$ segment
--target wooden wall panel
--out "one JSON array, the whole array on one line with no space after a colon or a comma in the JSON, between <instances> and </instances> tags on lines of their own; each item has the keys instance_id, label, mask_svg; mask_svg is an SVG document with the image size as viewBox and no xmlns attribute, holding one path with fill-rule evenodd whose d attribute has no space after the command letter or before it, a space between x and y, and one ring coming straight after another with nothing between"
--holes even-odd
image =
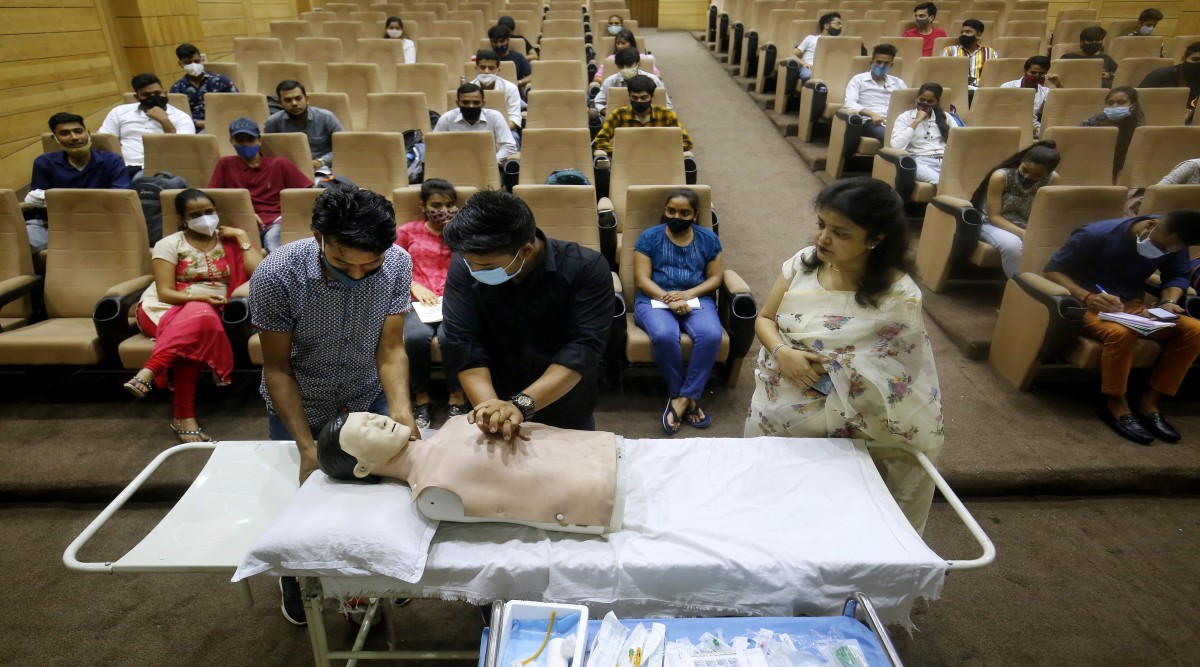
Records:
<instances>
[{"instance_id":1,"label":"wooden wall panel","mask_svg":"<svg viewBox=\"0 0 1200 667\"><path fill-rule=\"evenodd\" d=\"M707 24L707 12L710 3L704 0L659 0L658 13L658 28L663 29L673 29L702 30Z\"/></svg>"}]
</instances>

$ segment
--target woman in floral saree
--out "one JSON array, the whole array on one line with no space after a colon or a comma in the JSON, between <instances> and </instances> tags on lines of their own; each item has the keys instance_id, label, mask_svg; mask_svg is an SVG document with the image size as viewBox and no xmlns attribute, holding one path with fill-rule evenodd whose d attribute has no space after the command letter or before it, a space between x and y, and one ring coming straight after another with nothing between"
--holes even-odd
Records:
<instances>
[{"instance_id":1,"label":"woman in floral saree","mask_svg":"<svg viewBox=\"0 0 1200 667\"><path fill-rule=\"evenodd\" d=\"M782 271L756 321L756 334L762 346L755 369L756 385L745 428L745 436L846 437L881 443L903 443L918 449L936 463L943 444L942 408L935 362L922 316L921 293L912 278L902 200L887 184L867 177L833 182L816 197L818 231L815 242L785 262ZM914 458L900 451L872 450L871 456L898 505L918 532L924 529L935 486Z\"/></svg>"}]
</instances>

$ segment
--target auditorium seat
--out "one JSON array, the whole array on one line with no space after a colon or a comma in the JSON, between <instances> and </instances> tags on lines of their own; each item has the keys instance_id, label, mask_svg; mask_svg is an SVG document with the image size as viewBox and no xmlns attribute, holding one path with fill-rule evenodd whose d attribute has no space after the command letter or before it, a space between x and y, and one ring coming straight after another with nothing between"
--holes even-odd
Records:
<instances>
[{"instance_id":1,"label":"auditorium seat","mask_svg":"<svg viewBox=\"0 0 1200 667\"><path fill-rule=\"evenodd\" d=\"M1186 108L1189 89L1181 87L1174 88L1138 88L1138 104L1144 114L1146 126L1183 126L1186 119ZM1199 146L1196 154L1200 154Z\"/></svg>"},{"instance_id":2,"label":"auditorium seat","mask_svg":"<svg viewBox=\"0 0 1200 667\"><path fill-rule=\"evenodd\" d=\"M20 366L39 365L66 365L93 366L115 358L118 344L135 332L131 318L131 309L152 280L146 223L136 191L121 189L53 189L46 192L48 214L54 222L49 229L44 296L47 319L0 334L0 365Z\"/></svg>"},{"instance_id":3,"label":"auditorium seat","mask_svg":"<svg viewBox=\"0 0 1200 667\"><path fill-rule=\"evenodd\" d=\"M462 9L460 4L460 9L447 12L447 21L466 22L471 23L473 35L486 34L488 28L492 25L488 21L487 15L492 12L485 13L479 10ZM464 41L464 44L469 43L469 41Z\"/></svg>"},{"instance_id":4,"label":"auditorium seat","mask_svg":"<svg viewBox=\"0 0 1200 667\"><path fill-rule=\"evenodd\" d=\"M926 209L922 231L916 251L916 264L920 282L932 292L942 291L954 265L961 262L987 267L1000 267L999 256L993 247L978 240L977 227L982 219L969 198L991 168L1020 149L1021 129L1016 127L959 127L950 131L937 194Z\"/></svg>"},{"instance_id":5,"label":"auditorium seat","mask_svg":"<svg viewBox=\"0 0 1200 667\"><path fill-rule=\"evenodd\" d=\"M932 56L918 60L915 69L910 68L909 76L904 78L905 82L914 88L929 82L935 82L952 91L952 96L943 94L941 105L947 109L952 105L956 108L957 113L966 124L971 125L968 91L965 80L966 66L963 58ZM1032 104L1029 111L1032 115Z\"/></svg>"},{"instance_id":6,"label":"auditorium seat","mask_svg":"<svg viewBox=\"0 0 1200 667\"><path fill-rule=\"evenodd\" d=\"M549 61L567 60L572 61L585 59L585 43L580 37L558 37L556 38L542 38L540 45L540 58Z\"/></svg>"},{"instance_id":7,"label":"auditorium seat","mask_svg":"<svg viewBox=\"0 0 1200 667\"><path fill-rule=\"evenodd\" d=\"M311 225L314 203L324 190L319 188L294 188L281 191L281 243L286 244L300 239L312 237Z\"/></svg>"},{"instance_id":8,"label":"auditorium seat","mask_svg":"<svg viewBox=\"0 0 1200 667\"><path fill-rule=\"evenodd\" d=\"M1059 185L1072 186L1089 186L1108 185L1112 183L1112 168L1118 133L1117 127L1094 127L1058 126L1046 128L1043 132L1042 138L1055 141L1061 157L1060 163L1056 170L1059 175Z\"/></svg>"},{"instance_id":9,"label":"auditorium seat","mask_svg":"<svg viewBox=\"0 0 1200 667\"><path fill-rule=\"evenodd\" d=\"M206 106L206 127L207 133L226 140L217 142L222 156L235 154L232 144L228 140L230 123L240 117L248 118L258 123L261 129L269 114L266 96L258 93L210 93L205 96Z\"/></svg>"},{"instance_id":10,"label":"auditorium seat","mask_svg":"<svg viewBox=\"0 0 1200 667\"><path fill-rule=\"evenodd\" d=\"M1179 62L1165 58L1151 57L1132 57L1121 60L1119 67L1113 78L1113 87L1124 86L1138 87L1148 74L1156 69L1173 66ZM1143 37L1131 37L1131 39L1146 39Z\"/></svg>"},{"instance_id":11,"label":"auditorium seat","mask_svg":"<svg viewBox=\"0 0 1200 667\"><path fill-rule=\"evenodd\" d=\"M35 273L33 262L29 249L29 242L24 218L14 191L10 189L0 189L0 332L10 331L28 325L33 315L33 303L35 296L40 299L39 292L43 279ZM594 200L591 208L594 214Z\"/></svg>"},{"instance_id":12,"label":"auditorium seat","mask_svg":"<svg viewBox=\"0 0 1200 667\"><path fill-rule=\"evenodd\" d=\"M422 37L417 43L417 64L440 64L445 67L444 76L446 77L440 90L456 89L459 85L461 78L459 72L462 62L467 59L462 40L456 37ZM404 92L401 88L398 78L397 85L397 92Z\"/></svg>"},{"instance_id":13,"label":"auditorium seat","mask_svg":"<svg viewBox=\"0 0 1200 667\"><path fill-rule=\"evenodd\" d=\"M1085 28L1095 26L1100 28L1100 22L1095 18L1078 18L1064 19L1063 15L1066 11L1059 13L1059 17L1055 24L1052 34L1051 45L1063 45L1068 44L1078 46L1080 32ZM1095 10L1066 10L1070 11L1089 11L1095 14Z\"/></svg>"},{"instance_id":14,"label":"auditorium seat","mask_svg":"<svg viewBox=\"0 0 1200 667\"><path fill-rule=\"evenodd\" d=\"M344 92L349 96L351 117L355 128L362 128L366 126L367 118L367 108L366 99L369 94L383 92L380 81L380 76L377 65L373 63L330 63L327 70L328 74L327 92Z\"/></svg>"},{"instance_id":15,"label":"auditorium seat","mask_svg":"<svg viewBox=\"0 0 1200 667\"><path fill-rule=\"evenodd\" d=\"M342 43L344 58L346 62L356 62L358 58L358 40L368 36L361 23L354 21L329 21L323 25L323 37L339 39Z\"/></svg>"},{"instance_id":16,"label":"auditorium seat","mask_svg":"<svg viewBox=\"0 0 1200 667\"><path fill-rule=\"evenodd\" d=\"M333 135L334 156L338 174L343 175L358 186L388 196L395 188L407 186L409 181L407 160L403 135L399 132L340 132ZM431 134L426 137L427 146L430 137L437 135ZM485 133L471 133L484 134L490 139L492 135Z\"/></svg>"},{"instance_id":17,"label":"auditorium seat","mask_svg":"<svg viewBox=\"0 0 1200 667\"><path fill-rule=\"evenodd\" d=\"M537 90L581 90L587 92L589 81L585 64L582 60L538 60L531 62L532 72L531 88Z\"/></svg>"},{"instance_id":18,"label":"auditorium seat","mask_svg":"<svg viewBox=\"0 0 1200 667\"><path fill-rule=\"evenodd\" d=\"M423 34L423 38L457 38L460 42L462 51L458 62L468 59L474 53L467 50L474 43L480 33L475 32L473 23L468 21L447 21L435 21L430 28Z\"/></svg>"},{"instance_id":19,"label":"auditorium seat","mask_svg":"<svg viewBox=\"0 0 1200 667\"><path fill-rule=\"evenodd\" d=\"M602 197L597 204L598 210L607 218L614 218L601 226L615 230L614 256L607 258L614 266L621 254L622 244L629 241L623 238L623 221L626 214L626 192L633 185L686 185L682 146L682 129L677 127L645 128L617 128L614 135L609 182L608 196Z\"/></svg>"},{"instance_id":20,"label":"auditorium seat","mask_svg":"<svg viewBox=\"0 0 1200 667\"><path fill-rule=\"evenodd\" d=\"M199 134L148 134L143 136L144 156L145 160L144 168L147 173L153 174L162 171L169 172L182 177L190 187L206 187L221 156L221 143L230 144L227 125L222 133L217 125L213 125L211 133Z\"/></svg>"},{"instance_id":21,"label":"auditorium seat","mask_svg":"<svg viewBox=\"0 0 1200 667\"><path fill-rule=\"evenodd\" d=\"M594 186L596 182L592 161L590 134L586 128L563 129L559 128L526 128L522 135L522 144L519 182L528 185L543 184L552 172L563 169L574 169L582 172ZM595 199L591 206L595 209Z\"/></svg>"},{"instance_id":22,"label":"auditorium seat","mask_svg":"<svg viewBox=\"0 0 1200 667\"><path fill-rule=\"evenodd\" d=\"M1035 90L1030 88L981 88L976 91L972 102L971 127L997 127L1016 126L1022 129L1020 146L1030 145L1034 140L1033 111Z\"/></svg>"},{"instance_id":23,"label":"auditorium seat","mask_svg":"<svg viewBox=\"0 0 1200 667\"><path fill-rule=\"evenodd\" d=\"M295 61L295 42L296 38L315 36L313 30L313 23L305 20L281 20L270 22L269 27L271 36L280 40L286 61Z\"/></svg>"},{"instance_id":24,"label":"auditorium seat","mask_svg":"<svg viewBox=\"0 0 1200 667\"><path fill-rule=\"evenodd\" d=\"M986 60L981 73L979 84L980 88L986 88L997 87L1006 82L1022 78L1024 74L1024 64L1027 58L1021 57L1006 58L1002 57ZM909 82L910 85L919 86L921 82Z\"/></svg>"},{"instance_id":25,"label":"auditorium seat","mask_svg":"<svg viewBox=\"0 0 1200 667\"><path fill-rule=\"evenodd\" d=\"M430 3L415 3L411 5L411 11L416 12L420 12L431 13L435 15L436 20L446 20L447 5L443 3Z\"/></svg>"},{"instance_id":26,"label":"auditorium seat","mask_svg":"<svg viewBox=\"0 0 1200 667\"><path fill-rule=\"evenodd\" d=\"M312 38L297 38L296 43L296 62L309 64L312 75L313 88L307 92L325 92L327 84L327 64L345 62L342 40L330 37L314 37Z\"/></svg>"},{"instance_id":27,"label":"auditorium seat","mask_svg":"<svg viewBox=\"0 0 1200 667\"><path fill-rule=\"evenodd\" d=\"M906 150L890 148L890 141L894 128L894 121L901 112L914 107L919 88L910 88L893 91L889 106L889 121L885 134L884 142L872 164L872 177L890 183L905 200L921 203L929 202L937 192L937 188L934 184L917 182L913 179L914 169L901 168L902 158L908 155ZM950 158L952 165L956 159L952 154ZM944 98L948 89L943 89Z\"/></svg>"},{"instance_id":28,"label":"auditorium seat","mask_svg":"<svg viewBox=\"0 0 1200 667\"><path fill-rule=\"evenodd\" d=\"M247 91L257 90L257 64L262 61L277 62L285 61L282 44L279 39L271 37L234 37L234 61L241 66L243 79L245 87L238 90Z\"/></svg>"},{"instance_id":29,"label":"auditorium seat","mask_svg":"<svg viewBox=\"0 0 1200 667\"><path fill-rule=\"evenodd\" d=\"M548 237L577 243L600 253L600 236L597 224L596 195L593 185L548 185L543 184L517 185L512 192L525 201L533 213L539 229L543 231Z\"/></svg>"},{"instance_id":30,"label":"auditorium seat","mask_svg":"<svg viewBox=\"0 0 1200 667\"><path fill-rule=\"evenodd\" d=\"M528 109L525 127L530 129L549 128L588 128L587 94L580 90L546 90L539 89L530 91L528 98Z\"/></svg>"},{"instance_id":31,"label":"auditorium seat","mask_svg":"<svg viewBox=\"0 0 1200 667\"><path fill-rule=\"evenodd\" d=\"M307 136L300 132L283 132L281 133L263 133L261 137L261 150L263 155L267 157L281 157L289 161L311 181L315 181L314 168L312 162L312 155Z\"/></svg>"},{"instance_id":32,"label":"auditorium seat","mask_svg":"<svg viewBox=\"0 0 1200 667\"><path fill-rule=\"evenodd\" d=\"M1200 205L1200 184L1155 184L1146 188L1139 213L1141 215L1166 212L1183 209L1197 209Z\"/></svg>"},{"instance_id":33,"label":"auditorium seat","mask_svg":"<svg viewBox=\"0 0 1200 667\"><path fill-rule=\"evenodd\" d=\"M834 37L823 37L814 59L813 78L808 81L800 92L799 123L799 139L806 143L811 141L813 127L816 123L832 118L844 100L846 84L852 76L867 69L856 70L856 58L860 56L862 46L860 37ZM783 69L778 73L779 81L776 92L775 111L783 114L786 103L786 89L787 71ZM795 61L788 61L783 67L796 65Z\"/></svg>"},{"instance_id":34,"label":"auditorium seat","mask_svg":"<svg viewBox=\"0 0 1200 667\"><path fill-rule=\"evenodd\" d=\"M744 77L757 75L757 66L761 65L761 50L768 32L770 15L772 11L790 9L793 3L783 0L753 0L747 18L743 26L743 35L742 58L738 65L737 75Z\"/></svg>"},{"instance_id":35,"label":"auditorium seat","mask_svg":"<svg viewBox=\"0 0 1200 667\"><path fill-rule=\"evenodd\" d=\"M325 88L316 88L311 65L305 62L265 62L258 63L258 93L271 97L276 97L276 86L281 82L287 80L299 81L303 85L307 93L320 92Z\"/></svg>"},{"instance_id":36,"label":"auditorium seat","mask_svg":"<svg viewBox=\"0 0 1200 667\"><path fill-rule=\"evenodd\" d=\"M426 150L425 179L441 178L457 185L467 185L482 188L501 188L499 168L496 159L495 141L491 132L433 132L425 136Z\"/></svg>"},{"instance_id":37,"label":"auditorium seat","mask_svg":"<svg viewBox=\"0 0 1200 667\"><path fill-rule=\"evenodd\" d=\"M1091 116L1101 112L1104 107L1108 90L1097 87L1067 88L1050 90L1043 108L1042 123L1043 132L1049 128L1059 126L1075 127ZM1050 71L1056 71L1053 66Z\"/></svg>"},{"instance_id":38,"label":"auditorium seat","mask_svg":"<svg viewBox=\"0 0 1200 667\"><path fill-rule=\"evenodd\" d=\"M1188 46L1193 43L1200 42L1200 35L1194 34L1192 35L1179 35L1174 38L1166 55L1173 63L1177 63L1181 61Z\"/></svg>"},{"instance_id":39,"label":"auditorium seat","mask_svg":"<svg viewBox=\"0 0 1200 667\"><path fill-rule=\"evenodd\" d=\"M1122 171L1118 174L1116 184L1128 188L1144 188L1155 184L1182 161L1197 158L1197 147L1200 147L1200 126L1170 127L1158 127L1144 126L1135 129Z\"/></svg>"},{"instance_id":40,"label":"auditorium seat","mask_svg":"<svg viewBox=\"0 0 1200 667\"><path fill-rule=\"evenodd\" d=\"M1045 55L1044 42L1044 37L1016 36L1001 36L994 39L992 45L1002 58L1013 55L1028 54L1024 57L1031 57L1035 55Z\"/></svg>"},{"instance_id":41,"label":"auditorium seat","mask_svg":"<svg viewBox=\"0 0 1200 667\"><path fill-rule=\"evenodd\" d=\"M573 38L582 39L584 36L584 27L582 21L578 18L565 20L551 19L544 20L541 27L541 38Z\"/></svg>"},{"instance_id":42,"label":"auditorium seat","mask_svg":"<svg viewBox=\"0 0 1200 667\"><path fill-rule=\"evenodd\" d=\"M884 146L889 146L895 119L903 112L914 107L917 91L913 88L894 90L890 97L883 141L863 136L856 146L850 146L847 142L850 127L849 120L852 115L847 109L839 109L831 121L830 135L825 170L833 179L841 178L845 162L853 156L865 157L876 155ZM943 91L943 99L949 99L953 93L953 89L946 87Z\"/></svg>"},{"instance_id":43,"label":"auditorium seat","mask_svg":"<svg viewBox=\"0 0 1200 667\"><path fill-rule=\"evenodd\" d=\"M424 92L404 92L402 93L375 93L367 95L366 103L367 109L367 118L365 130L369 132L404 132L417 129L426 134L432 131L428 107Z\"/></svg>"},{"instance_id":44,"label":"auditorium seat","mask_svg":"<svg viewBox=\"0 0 1200 667\"><path fill-rule=\"evenodd\" d=\"M363 63L372 63L377 66L380 86L379 92L395 92L395 66L405 62L403 40L378 38L359 39L358 50L358 62Z\"/></svg>"},{"instance_id":45,"label":"auditorium seat","mask_svg":"<svg viewBox=\"0 0 1200 667\"><path fill-rule=\"evenodd\" d=\"M349 94L342 92L322 92L320 93L309 93L308 100L310 105L330 111L339 119L344 131L353 131L362 129L355 124L351 109Z\"/></svg>"},{"instance_id":46,"label":"auditorium seat","mask_svg":"<svg viewBox=\"0 0 1200 667\"><path fill-rule=\"evenodd\" d=\"M1161 38L1125 34L1112 40L1110 45L1106 45L1105 52L1114 60L1120 64L1118 71L1125 66L1127 59L1134 58L1141 59L1146 58L1159 59L1162 52L1163 44ZM1141 78L1131 84L1127 83L1114 85L1136 85L1140 83Z\"/></svg>"},{"instance_id":47,"label":"auditorium seat","mask_svg":"<svg viewBox=\"0 0 1200 667\"><path fill-rule=\"evenodd\" d=\"M420 63L396 65L396 92L423 92L430 109L440 114L447 112L445 93L447 89L446 83L449 78L448 69L444 63Z\"/></svg>"},{"instance_id":48,"label":"auditorium seat","mask_svg":"<svg viewBox=\"0 0 1200 667\"><path fill-rule=\"evenodd\" d=\"M246 82L242 66L236 62L209 62L205 64L205 72L212 74L216 74L224 76L228 78L240 92L253 92L246 87Z\"/></svg>"},{"instance_id":49,"label":"auditorium seat","mask_svg":"<svg viewBox=\"0 0 1200 667\"><path fill-rule=\"evenodd\" d=\"M334 13L326 12L301 12L299 15L300 19L308 22L311 28L312 37L323 37L323 24L328 21L334 21L339 20L338 16Z\"/></svg>"},{"instance_id":50,"label":"auditorium seat","mask_svg":"<svg viewBox=\"0 0 1200 667\"><path fill-rule=\"evenodd\" d=\"M758 55L759 61L755 78L755 92L764 93L769 89L774 90L774 79L777 69L782 61L792 56L792 50L803 36L797 35L797 41L791 41L793 21L807 24L807 12L789 8L772 10L769 14L766 28L760 35L758 46L759 51Z\"/></svg>"}]
</instances>

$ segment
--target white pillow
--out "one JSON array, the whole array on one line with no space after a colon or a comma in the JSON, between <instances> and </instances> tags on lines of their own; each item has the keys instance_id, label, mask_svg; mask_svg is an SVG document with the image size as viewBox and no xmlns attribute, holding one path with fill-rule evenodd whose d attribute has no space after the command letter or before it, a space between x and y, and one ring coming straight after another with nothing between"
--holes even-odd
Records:
<instances>
[{"instance_id":1,"label":"white pillow","mask_svg":"<svg viewBox=\"0 0 1200 667\"><path fill-rule=\"evenodd\" d=\"M412 501L409 487L393 480L384 480L380 485L333 481L317 470L310 476L276 520L255 543L233 576L233 582L261 573L279 576L361 576L382 575L415 584L422 577L431 541L439 523L423 516Z\"/></svg>"}]
</instances>

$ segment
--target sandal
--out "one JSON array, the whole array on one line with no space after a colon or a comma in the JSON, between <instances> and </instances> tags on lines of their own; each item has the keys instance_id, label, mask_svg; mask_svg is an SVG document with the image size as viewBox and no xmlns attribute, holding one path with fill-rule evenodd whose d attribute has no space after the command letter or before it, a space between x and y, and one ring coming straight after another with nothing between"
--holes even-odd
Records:
<instances>
[{"instance_id":1,"label":"sandal","mask_svg":"<svg viewBox=\"0 0 1200 667\"><path fill-rule=\"evenodd\" d=\"M662 423L664 430L668 435L672 435L676 434L682 421L672 405L672 399L668 399L668 401L662 417ZM670 424L669 417L674 418L675 422L673 429Z\"/></svg>"},{"instance_id":2,"label":"sandal","mask_svg":"<svg viewBox=\"0 0 1200 667\"><path fill-rule=\"evenodd\" d=\"M698 429L704 429L710 426L712 421L710 416L706 412L700 417L701 409L698 404L693 401L693 406L684 413L684 423ZM689 417L696 417L694 421Z\"/></svg>"},{"instance_id":3,"label":"sandal","mask_svg":"<svg viewBox=\"0 0 1200 667\"><path fill-rule=\"evenodd\" d=\"M203 433L201 428L199 426L194 430L181 430L172 423L171 422L170 427L182 443L203 442L211 442L212 438ZM184 440L185 435L198 438L198 440Z\"/></svg>"},{"instance_id":4,"label":"sandal","mask_svg":"<svg viewBox=\"0 0 1200 667\"><path fill-rule=\"evenodd\" d=\"M137 398L143 398L152 391L153 386L135 374L131 379L124 383L123 387L131 394Z\"/></svg>"}]
</instances>

